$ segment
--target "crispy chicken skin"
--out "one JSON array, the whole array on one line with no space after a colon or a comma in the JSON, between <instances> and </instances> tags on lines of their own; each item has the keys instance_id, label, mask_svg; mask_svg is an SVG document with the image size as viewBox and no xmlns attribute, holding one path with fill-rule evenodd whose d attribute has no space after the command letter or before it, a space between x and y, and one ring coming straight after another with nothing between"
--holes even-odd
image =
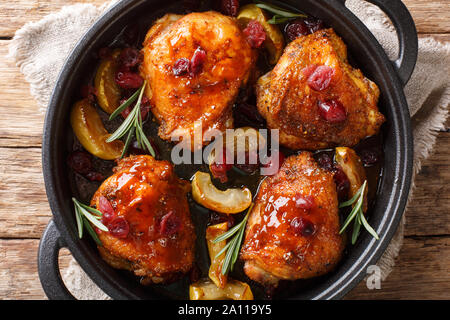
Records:
<instances>
[{"instance_id":1,"label":"crispy chicken skin","mask_svg":"<svg viewBox=\"0 0 450 320\"><path fill-rule=\"evenodd\" d=\"M265 285L277 286L279 280L292 280L309 278L322 275L332 270L340 259L344 246L343 238L339 233L338 201L337 197L336 186L333 180L333 174L320 168L309 152L303 152L298 155L291 156L286 159L276 175L266 178L261 185L248 221L244 244L241 250L241 257L245 262L244 271L250 278ZM310 208L298 204L300 198L309 196L313 198Z\"/></svg>"},{"instance_id":2,"label":"crispy chicken skin","mask_svg":"<svg viewBox=\"0 0 450 320\"><path fill-rule=\"evenodd\" d=\"M352 146L358 143L363 138L376 134L385 118L378 110L377 105L379 94L379 88L373 82L363 76L360 70L351 68L347 60L347 50L345 45L332 29L324 29L307 36L299 37L288 45L279 61L273 70L259 79L257 83L257 107L259 111L267 121L269 129L280 129L280 143L288 148L315 150L335 146ZM307 68L315 65L320 66L325 65L334 69L329 87L321 91L316 91L309 87L307 81L308 77ZM347 117L343 122L335 123L329 122L320 116L318 102L336 99L340 101L345 109Z\"/></svg>"},{"instance_id":3,"label":"crispy chicken skin","mask_svg":"<svg viewBox=\"0 0 450 320\"><path fill-rule=\"evenodd\" d=\"M91 205L99 208L99 201L100 195L106 197L114 208L115 214L125 218L130 228L127 238L119 238L107 232L97 231L103 246L99 246L99 250L103 259L113 267L132 271L138 276L142 276L142 284L155 283L164 283L174 280L191 269L194 258L194 248L195 236L186 195L190 188L190 184L180 179L175 175L172 164L166 161L158 161L150 156L131 156L120 161L114 170L114 174L104 181L91 200ZM167 213L171 215L180 226L176 232L168 235L163 232L161 226L162 219Z\"/></svg>"},{"instance_id":4,"label":"crispy chicken skin","mask_svg":"<svg viewBox=\"0 0 450 320\"><path fill-rule=\"evenodd\" d=\"M194 131L194 122L201 121L203 134L210 129L217 129L221 131L233 127L232 106L240 88L246 84L256 60L256 53L250 47L234 19L212 11L211 12L193 13L183 16L168 14L156 22L146 36L143 51L144 59L141 69L141 73L148 82L146 96L151 97L152 111L160 125L159 136L166 140L192 135ZM198 47L206 51L206 58L200 72L194 75L189 74L175 75L172 69L178 60L184 58L190 61ZM208 144L203 137L203 144Z\"/></svg>"}]
</instances>

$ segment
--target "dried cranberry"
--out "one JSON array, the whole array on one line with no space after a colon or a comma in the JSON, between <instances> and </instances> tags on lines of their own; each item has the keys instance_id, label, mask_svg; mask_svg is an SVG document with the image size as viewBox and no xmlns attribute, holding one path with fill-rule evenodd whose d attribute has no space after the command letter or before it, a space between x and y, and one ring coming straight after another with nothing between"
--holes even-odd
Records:
<instances>
[{"instance_id":1,"label":"dried cranberry","mask_svg":"<svg viewBox=\"0 0 450 320\"><path fill-rule=\"evenodd\" d=\"M258 48L262 45L266 38L266 35L265 31L263 27L259 22L255 20L251 20L243 31L243 32L246 37L247 41L252 48Z\"/></svg>"},{"instance_id":2,"label":"dried cranberry","mask_svg":"<svg viewBox=\"0 0 450 320\"><path fill-rule=\"evenodd\" d=\"M174 234L178 232L181 228L181 223L180 219L173 211L169 211L168 213L161 218L160 225L160 233L165 236L169 236Z\"/></svg>"},{"instance_id":3,"label":"dried cranberry","mask_svg":"<svg viewBox=\"0 0 450 320\"><path fill-rule=\"evenodd\" d=\"M284 161L285 157L283 153L281 151L277 150L272 150L270 155L267 160L268 160L266 164L261 164L264 169L264 171L262 171L262 174L267 175L274 175L278 172Z\"/></svg>"},{"instance_id":4,"label":"dried cranberry","mask_svg":"<svg viewBox=\"0 0 450 320\"><path fill-rule=\"evenodd\" d=\"M313 33L324 28L324 24L321 20L313 18L299 18L286 25L285 29L285 33L289 41L292 41L301 36L305 36L309 34Z\"/></svg>"},{"instance_id":5,"label":"dried cranberry","mask_svg":"<svg viewBox=\"0 0 450 320\"><path fill-rule=\"evenodd\" d=\"M107 225L110 234L116 237L121 238L126 238L128 235L130 230L129 225L125 218L120 216L119 216L110 221Z\"/></svg>"},{"instance_id":6,"label":"dried cranberry","mask_svg":"<svg viewBox=\"0 0 450 320\"><path fill-rule=\"evenodd\" d=\"M239 103L236 107L234 111L234 116L236 123L236 127L242 127L251 124L252 127L265 127L265 120L257 110L256 106L250 104L244 103Z\"/></svg>"},{"instance_id":7,"label":"dried cranberry","mask_svg":"<svg viewBox=\"0 0 450 320\"><path fill-rule=\"evenodd\" d=\"M118 71L115 78L117 84L121 87L125 89L136 89L142 86L144 80L139 74L131 72L125 71Z\"/></svg>"},{"instance_id":8,"label":"dried cranberry","mask_svg":"<svg viewBox=\"0 0 450 320\"><path fill-rule=\"evenodd\" d=\"M304 237L308 237L313 235L315 233L316 229L314 224L310 221L304 218L300 217L297 217L292 220L290 224L294 231L296 235L300 235Z\"/></svg>"},{"instance_id":9,"label":"dried cranberry","mask_svg":"<svg viewBox=\"0 0 450 320\"><path fill-rule=\"evenodd\" d=\"M285 33L289 41L292 41L301 36L304 36L310 34L310 30L306 24L304 19L297 19L292 22L286 25L285 29Z\"/></svg>"},{"instance_id":10,"label":"dried cranberry","mask_svg":"<svg viewBox=\"0 0 450 320\"><path fill-rule=\"evenodd\" d=\"M223 14L235 17L237 16L239 7L239 0L222 0L221 5L221 11Z\"/></svg>"},{"instance_id":11,"label":"dried cranberry","mask_svg":"<svg viewBox=\"0 0 450 320\"><path fill-rule=\"evenodd\" d=\"M339 123L345 121L347 117L346 111L342 103L335 99L331 100L323 101L318 101L319 112L320 116L325 120L331 123Z\"/></svg>"},{"instance_id":12,"label":"dried cranberry","mask_svg":"<svg viewBox=\"0 0 450 320\"><path fill-rule=\"evenodd\" d=\"M314 64L312 64L302 69L301 72L307 80L313 73L317 69L318 65Z\"/></svg>"},{"instance_id":13,"label":"dried cranberry","mask_svg":"<svg viewBox=\"0 0 450 320\"><path fill-rule=\"evenodd\" d=\"M69 155L68 159L68 163L71 168L76 172L82 175L86 175L87 174L93 170L92 157L89 153L82 151L74 151Z\"/></svg>"},{"instance_id":14,"label":"dried cranberry","mask_svg":"<svg viewBox=\"0 0 450 320\"><path fill-rule=\"evenodd\" d=\"M205 52L201 47L197 48L192 57L190 63L190 69L189 67L190 76L194 76L200 73L206 60L206 50Z\"/></svg>"},{"instance_id":15,"label":"dried cranberry","mask_svg":"<svg viewBox=\"0 0 450 320\"><path fill-rule=\"evenodd\" d=\"M228 229L230 229L234 224L234 219L233 215L223 214L217 212L211 211L210 214L209 218L208 225L215 225L221 223L227 222Z\"/></svg>"},{"instance_id":16,"label":"dried cranberry","mask_svg":"<svg viewBox=\"0 0 450 320\"><path fill-rule=\"evenodd\" d=\"M332 78L334 74L334 69L328 66L324 65L317 67L312 74L308 77L307 82L308 86L314 90L317 91L322 91L328 88L331 82Z\"/></svg>"},{"instance_id":17,"label":"dried cranberry","mask_svg":"<svg viewBox=\"0 0 450 320\"><path fill-rule=\"evenodd\" d=\"M375 164L379 161L380 156L380 152L374 149L365 149L361 151L361 161L362 161L364 166L367 167L373 166Z\"/></svg>"},{"instance_id":18,"label":"dried cranberry","mask_svg":"<svg viewBox=\"0 0 450 320\"><path fill-rule=\"evenodd\" d=\"M102 223L107 224L115 217L115 212L111 204L106 197L102 196L99 197L99 201L98 210L103 213L102 214Z\"/></svg>"},{"instance_id":19,"label":"dried cranberry","mask_svg":"<svg viewBox=\"0 0 450 320\"><path fill-rule=\"evenodd\" d=\"M98 172L92 171L88 173L85 176L88 180L93 181L103 181L105 178L105 176Z\"/></svg>"},{"instance_id":20,"label":"dried cranberry","mask_svg":"<svg viewBox=\"0 0 450 320\"><path fill-rule=\"evenodd\" d=\"M348 198L349 193L350 189L350 182L348 178L344 172L340 167L336 167L335 169L334 180L336 185L338 197L339 201L346 201Z\"/></svg>"},{"instance_id":21,"label":"dried cranberry","mask_svg":"<svg viewBox=\"0 0 450 320\"><path fill-rule=\"evenodd\" d=\"M306 18L304 21L310 32L311 33L313 33L324 28L324 25L322 20L313 18Z\"/></svg>"},{"instance_id":22,"label":"dried cranberry","mask_svg":"<svg viewBox=\"0 0 450 320\"><path fill-rule=\"evenodd\" d=\"M141 63L143 58L141 53L136 49L134 48L129 47L124 49L123 49L121 53L119 58L120 62L124 67L128 68L132 68L137 66Z\"/></svg>"},{"instance_id":23,"label":"dried cranberry","mask_svg":"<svg viewBox=\"0 0 450 320\"><path fill-rule=\"evenodd\" d=\"M179 76L187 74L190 68L190 60L189 60L185 58L179 58L175 63L172 69L172 71L175 76Z\"/></svg>"},{"instance_id":24,"label":"dried cranberry","mask_svg":"<svg viewBox=\"0 0 450 320\"><path fill-rule=\"evenodd\" d=\"M229 164L225 161L228 159L232 159L231 155L229 155L229 151L224 147L221 153L222 154L217 155L217 161L213 162L210 166L210 170L214 178L218 179L223 183L227 182L228 181L227 172L232 169L233 165L234 164Z\"/></svg>"},{"instance_id":25,"label":"dried cranberry","mask_svg":"<svg viewBox=\"0 0 450 320\"><path fill-rule=\"evenodd\" d=\"M87 98L89 101L93 102L95 101L95 97L97 93L96 88L91 85L85 85L83 86L82 86L80 91L81 95L83 98Z\"/></svg>"},{"instance_id":26,"label":"dried cranberry","mask_svg":"<svg viewBox=\"0 0 450 320\"><path fill-rule=\"evenodd\" d=\"M150 110L150 101L147 97L143 97L141 101L140 109L141 115L142 120L145 120ZM135 103L133 103L121 112L122 117L125 119L127 118L129 114L135 106ZM126 99L122 99L120 102L120 105L124 103L125 103Z\"/></svg>"},{"instance_id":27,"label":"dried cranberry","mask_svg":"<svg viewBox=\"0 0 450 320\"><path fill-rule=\"evenodd\" d=\"M313 196L308 195L296 194L294 198L295 206L298 208L302 209L309 210L315 207L315 200Z\"/></svg>"},{"instance_id":28,"label":"dried cranberry","mask_svg":"<svg viewBox=\"0 0 450 320\"><path fill-rule=\"evenodd\" d=\"M332 158L326 153L320 153L317 157L316 155L316 160L319 166L324 169L328 171L332 171L334 170L334 166Z\"/></svg>"}]
</instances>

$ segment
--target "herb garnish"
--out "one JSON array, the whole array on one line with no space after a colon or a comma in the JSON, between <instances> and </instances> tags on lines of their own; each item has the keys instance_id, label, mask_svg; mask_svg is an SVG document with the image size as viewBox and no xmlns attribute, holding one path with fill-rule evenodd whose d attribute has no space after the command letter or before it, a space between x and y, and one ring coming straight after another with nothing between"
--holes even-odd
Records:
<instances>
[{"instance_id":1,"label":"herb garnish","mask_svg":"<svg viewBox=\"0 0 450 320\"><path fill-rule=\"evenodd\" d=\"M346 206L354 205L352 210L346 219L339 233L340 234L345 230L352 220L354 220L353 232L352 237L352 244L355 244L357 239L359 235L361 225L363 225L368 232L376 239L378 240L379 238L377 234L367 221L364 216L363 207L363 203L364 199L365 189L367 185L367 180L365 180L363 184L355 195L349 200L340 204L338 208L348 207Z\"/></svg>"},{"instance_id":2,"label":"herb garnish","mask_svg":"<svg viewBox=\"0 0 450 320\"><path fill-rule=\"evenodd\" d=\"M88 206L80 202L76 199L72 198L74 205L76 220L78 229L78 233L80 240L83 236L83 225L88 232L98 245L102 246L102 244L96 233L92 227L90 222L98 228L103 231L108 231L108 228L104 225L100 221L102 217L102 213L98 210L94 208Z\"/></svg>"},{"instance_id":3,"label":"herb garnish","mask_svg":"<svg viewBox=\"0 0 450 320\"><path fill-rule=\"evenodd\" d=\"M136 139L138 143L139 148L146 150L155 158L155 152L150 142L143 131L143 124L140 107L144 91L145 91L146 81L144 81L143 85L127 100L111 114L109 120L113 119L123 111L135 101L137 102L134 107L122 124L119 127L106 141L111 142L121 138L128 133L122 153L121 158L125 155L127 150L134 135L136 135Z\"/></svg>"},{"instance_id":4,"label":"herb garnish","mask_svg":"<svg viewBox=\"0 0 450 320\"><path fill-rule=\"evenodd\" d=\"M307 16L306 14L287 11L287 10L266 2L262 1L255 1L257 7L268 11L274 14L272 18L267 22L270 24L281 24L300 17L306 18Z\"/></svg>"},{"instance_id":5,"label":"herb garnish","mask_svg":"<svg viewBox=\"0 0 450 320\"><path fill-rule=\"evenodd\" d=\"M242 240L243 237L248 216L253 207L253 202L249 208L247 213L242 221L238 224L225 233L216 238L211 242L216 243L228 239L234 236L231 240L229 240L225 246L215 257L215 259L217 258L226 251L226 255L223 262L221 272L225 276L230 270L232 271L237 260L239 253Z\"/></svg>"}]
</instances>

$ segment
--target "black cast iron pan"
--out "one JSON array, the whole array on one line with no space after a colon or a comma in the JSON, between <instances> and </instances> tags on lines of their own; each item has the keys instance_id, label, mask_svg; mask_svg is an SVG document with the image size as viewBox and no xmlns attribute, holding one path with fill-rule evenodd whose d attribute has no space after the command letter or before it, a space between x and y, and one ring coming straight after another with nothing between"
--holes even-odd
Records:
<instances>
[{"instance_id":1,"label":"black cast iron pan","mask_svg":"<svg viewBox=\"0 0 450 320\"><path fill-rule=\"evenodd\" d=\"M417 35L414 23L404 4L398 0L367 0L382 9L391 19L397 31L400 47L399 58L391 62L377 41L369 31L345 6L345 0L286 0L283 5L295 7L312 16L322 19L342 37L357 65L365 75L376 83L381 91L379 106L387 121L383 128L384 173L380 180L376 200L369 221L380 236L378 242L368 234L362 234L356 245L351 249L335 271L312 282L284 298L297 299L340 299L363 278L369 265L375 264L387 247L399 224L407 199L411 182L413 158L413 140L408 109L403 89L414 68L417 56ZM71 198L73 194L66 163L70 108L86 70L92 67L92 53L113 39L130 21L144 17L146 22L157 18L168 12L180 12L180 1L161 0L123 0L103 15L89 30L77 45L63 67L47 110L43 138L43 170L48 198L53 216L40 242L38 261L40 279L45 292L50 299L74 299L61 280L58 263L58 251L66 246L78 262L95 283L114 299L188 298L186 294L176 294L176 290L156 286L144 287L125 273L109 267L100 257L95 247L89 239L78 240Z\"/></svg>"}]
</instances>

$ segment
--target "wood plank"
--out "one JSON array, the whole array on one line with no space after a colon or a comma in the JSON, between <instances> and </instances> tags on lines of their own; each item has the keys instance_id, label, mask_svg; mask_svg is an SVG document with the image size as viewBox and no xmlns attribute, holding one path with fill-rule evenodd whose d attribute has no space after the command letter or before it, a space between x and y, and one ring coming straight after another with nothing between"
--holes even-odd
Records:
<instances>
[{"instance_id":1,"label":"wood plank","mask_svg":"<svg viewBox=\"0 0 450 320\"><path fill-rule=\"evenodd\" d=\"M12 37L17 29L21 27L26 23L30 21L37 21L49 14L59 11L64 6L79 3L91 3L95 5L100 5L106 2L105 0L20 0L16 1L4 1L0 2L0 37Z\"/></svg>"},{"instance_id":2,"label":"wood plank","mask_svg":"<svg viewBox=\"0 0 450 320\"><path fill-rule=\"evenodd\" d=\"M0 154L0 238L39 238L41 235L51 216L51 213L46 196L41 166L41 148L29 148L25 149L17 148L2 148Z\"/></svg>"},{"instance_id":3,"label":"wood plank","mask_svg":"<svg viewBox=\"0 0 450 320\"><path fill-rule=\"evenodd\" d=\"M431 1L417 0L402 0L409 10L416 24L416 27L419 33L443 33L450 32L450 1L446 0L435 0Z\"/></svg>"},{"instance_id":4,"label":"wood plank","mask_svg":"<svg viewBox=\"0 0 450 320\"><path fill-rule=\"evenodd\" d=\"M386 281L382 282L380 290L369 290L364 280L346 296L346 299L444 299L450 299L450 237L424 238L420 237L418 238L406 238L403 247L397 260L394 269Z\"/></svg>"},{"instance_id":5,"label":"wood plank","mask_svg":"<svg viewBox=\"0 0 450 320\"><path fill-rule=\"evenodd\" d=\"M39 240L0 240L0 299L4 300L11 299L47 299L41 286L37 271L37 252ZM69 251L64 249L60 253L60 265L63 271L67 267L71 258Z\"/></svg>"},{"instance_id":6,"label":"wood plank","mask_svg":"<svg viewBox=\"0 0 450 320\"><path fill-rule=\"evenodd\" d=\"M446 237L430 238L407 238L394 270L385 282L381 282L381 290L368 290L364 281L359 284L354 290L349 293L346 299L450 299L450 239ZM39 240L0 240L0 298L5 299L45 299L38 277L36 256ZM63 251L60 255L60 263L63 273L70 259L70 253Z\"/></svg>"}]
</instances>

